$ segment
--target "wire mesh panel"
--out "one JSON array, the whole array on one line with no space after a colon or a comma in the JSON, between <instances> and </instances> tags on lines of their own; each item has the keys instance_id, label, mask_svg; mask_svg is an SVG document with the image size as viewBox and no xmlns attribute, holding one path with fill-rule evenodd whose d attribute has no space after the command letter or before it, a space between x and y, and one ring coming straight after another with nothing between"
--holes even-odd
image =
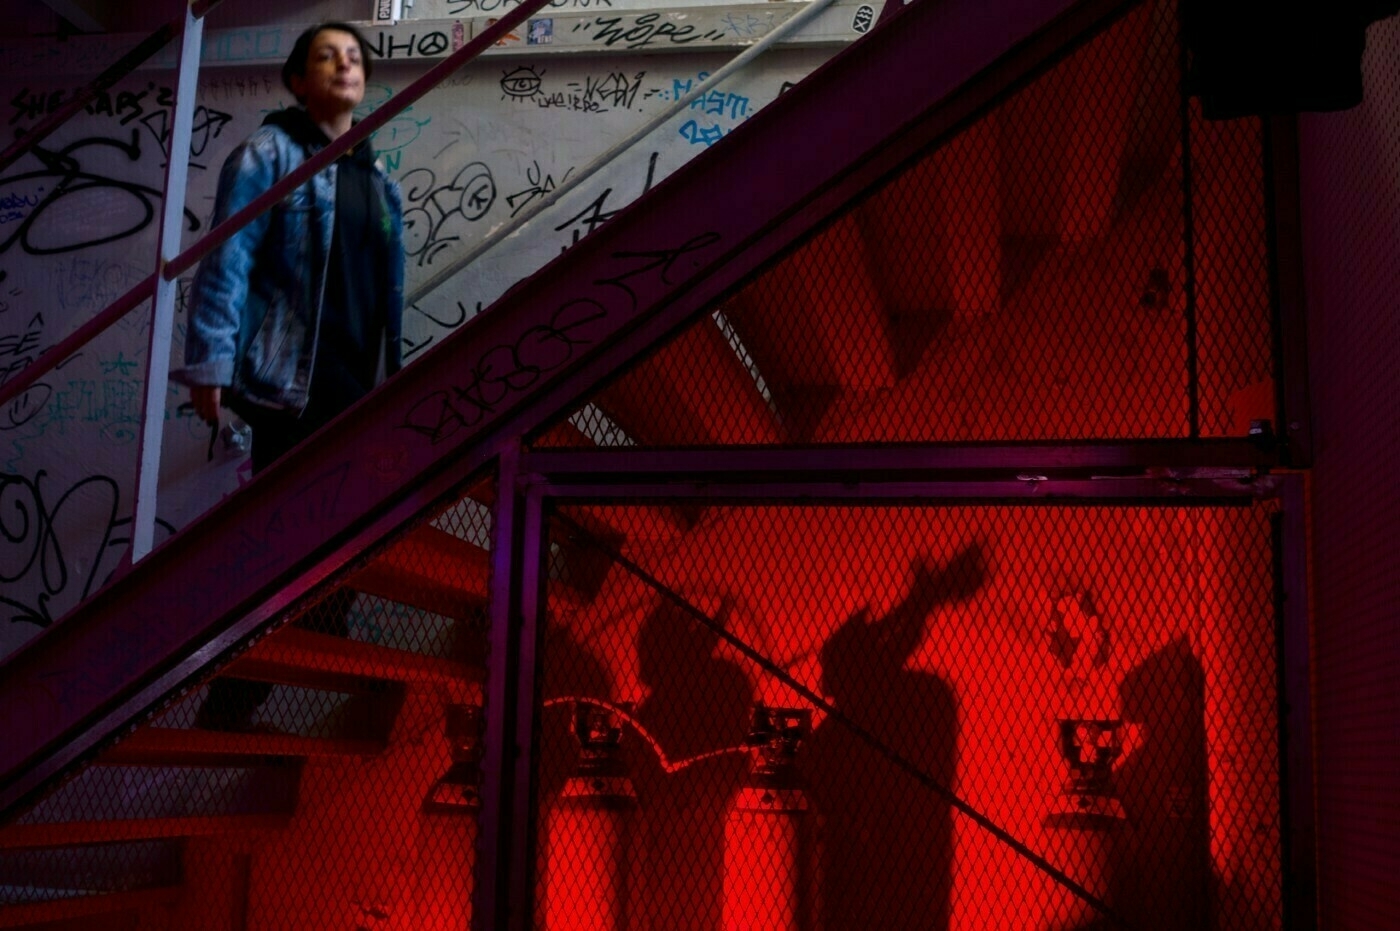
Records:
<instances>
[{"instance_id":1,"label":"wire mesh panel","mask_svg":"<svg viewBox=\"0 0 1400 931\"><path fill-rule=\"evenodd\" d=\"M630 367L572 417L582 433L551 431L538 443L662 446L1179 438L1247 434L1252 420L1273 418L1263 137L1258 119L1208 125L1183 103L1176 5L1164 0L1142 4L1026 85L1013 90L767 270L664 347ZM615 429L597 429L599 414Z\"/></svg>"},{"instance_id":2,"label":"wire mesh panel","mask_svg":"<svg viewBox=\"0 0 1400 931\"><path fill-rule=\"evenodd\" d=\"M1270 507L947 506L941 507L733 506L683 512L661 507L569 505L555 517L554 539L561 552L605 556L608 566L591 599L554 599L543 657L534 926L543 929L1059 929L1120 926L1168 931L1281 927L1280 804Z\"/></svg>"},{"instance_id":3,"label":"wire mesh panel","mask_svg":"<svg viewBox=\"0 0 1400 931\"><path fill-rule=\"evenodd\" d=\"M1263 127L1258 119L1207 121L1200 114L1199 102L1192 100L1190 118L1193 160L1192 185L1192 222L1196 318L1198 322L1200 434L1207 436L1238 436L1265 429L1261 421L1270 421L1269 430L1277 429L1275 387L1271 363L1273 334L1265 189L1259 172L1264 158Z\"/></svg>"},{"instance_id":4,"label":"wire mesh panel","mask_svg":"<svg viewBox=\"0 0 1400 931\"><path fill-rule=\"evenodd\" d=\"M488 481L432 520L407 530L337 587L136 732L0 833L0 925L9 926L5 905L38 910L44 920L98 921L97 915L134 915L130 927L150 931L462 929L468 928L481 782L480 761L493 486Z\"/></svg>"},{"instance_id":5,"label":"wire mesh panel","mask_svg":"<svg viewBox=\"0 0 1400 931\"><path fill-rule=\"evenodd\" d=\"M349 601L335 593L310 614L324 627L329 612L345 612L351 641L376 647L354 671L386 683L371 697L383 719L353 733L380 741L373 757L312 762L304 777L297 816L286 831L266 839L255 851L248 893L250 928L466 928L468 919L479 777L480 690L488 580L491 488L483 485L431 523L411 530L348 583L349 588L368 590Z\"/></svg>"}]
</instances>

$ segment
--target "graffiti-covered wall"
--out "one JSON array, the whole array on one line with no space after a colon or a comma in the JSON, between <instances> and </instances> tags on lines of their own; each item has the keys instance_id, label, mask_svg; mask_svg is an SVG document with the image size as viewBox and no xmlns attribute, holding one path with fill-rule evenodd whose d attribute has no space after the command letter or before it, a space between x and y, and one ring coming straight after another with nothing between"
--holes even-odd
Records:
<instances>
[{"instance_id":1,"label":"graffiti-covered wall","mask_svg":"<svg viewBox=\"0 0 1400 931\"><path fill-rule=\"evenodd\" d=\"M708 149L866 28L874 15L868 6L844 0L735 77L691 102L605 169L463 270L462 258L576 178L597 158L801 9L802 5L709 6L688 12L612 10L606 0L570 0L551 9L389 122L373 138L377 153L405 196L409 291L418 296L406 314L402 351L410 364L502 294L695 155ZM0 384L11 379L42 352L152 273L175 102L175 50L170 48L93 100L86 109L0 174ZM150 327L146 304L91 341L0 413L0 656L59 618L120 566L128 539ZM301 25L273 25L209 30L205 35L182 229L186 247L209 230L219 167L232 148L272 113L293 103L277 75ZM172 385L166 397L157 536L159 543L249 478L245 445L237 435L215 436L190 411L184 390ZM16 42L0 58L0 117L9 136L21 133L58 108L120 53L110 36ZM418 4L438 20L411 19L366 32L378 61L362 110L365 115L489 24L484 0ZM185 279L177 303L171 365L178 367L183 354Z\"/></svg>"}]
</instances>

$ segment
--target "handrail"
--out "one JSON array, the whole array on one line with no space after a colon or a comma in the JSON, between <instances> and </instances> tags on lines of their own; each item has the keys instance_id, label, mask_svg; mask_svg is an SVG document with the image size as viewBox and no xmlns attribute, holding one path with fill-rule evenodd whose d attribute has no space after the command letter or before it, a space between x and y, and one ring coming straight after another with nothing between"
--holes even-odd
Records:
<instances>
[{"instance_id":1,"label":"handrail","mask_svg":"<svg viewBox=\"0 0 1400 931\"><path fill-rule=\"evenodd\" d=\"M47 349L13 378L0 387L0 407L19 396L41 377L59 365L79 348L97 336L135 307L152 297L158 276L154 271L144 279L57 343Z\"/></svg>"},{"instance_id":2,"label":"handrail","mask_svg":"<svg viewBox=\"0 0 1400 931\"><path fill-rule=\"evenodd\" d=\"M190 268L253 220L354 146L412 105L463 65L500 40L522 21L552 0L526 0L522 4L497 20L479 35L433 67L346 133L307 160L238 212L221 223L185 251L159 267L156 274L170 282ZM44 352L13 378L0 387L0 407L18 397L41 377L58 366L78 347L96 336L151 294L155 279L153 275L129 291L69 336Z\"/></svg>"},{"instance_id":3,"label":"handrail","mask_svg":"<svg viewBox=\"0 0 1400 931\"><path fill-rule=\"evenodd\" d=\"M101 92L107 90L183 33L186 20L184 12L162 25L77 92L69 101L49 114L20 136L0 154L0 172L5 170L88 104ZM195 18L201 18L220 4L223 0L193 0L189 7Z\"/></svg>"}]
</instances>

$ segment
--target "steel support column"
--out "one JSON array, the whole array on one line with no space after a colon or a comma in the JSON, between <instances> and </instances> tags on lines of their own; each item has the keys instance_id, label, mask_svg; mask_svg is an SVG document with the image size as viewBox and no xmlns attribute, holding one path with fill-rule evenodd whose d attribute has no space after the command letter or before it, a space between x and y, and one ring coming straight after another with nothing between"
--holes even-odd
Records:
<instances>
[{"instance_id":1,"label":"steel support column","mask_svg":"<svg viewBox=\"0 0 1400 931\"><path fill-rule=\"evenodd\" d=\"M131 562L140 560L153 549L161 452L175 308L178 283L157 274L148 346L140 444L138 450L134 521L131 548ZM157 264L161 268L180 253L193 120L201 55L203 19L196 16L193 8L187 5L177 75L176 96L166 171Z\"/></svg>"},{"instance_id":2,"label":"steel support column","mask_svg":"<svg viewBox=\"0 0 1400 931\"><path fill-rule=\"evenodd\" d=\"M1272 330L1275 335L1276 380L1278 421L1274 428L1287 464L1295 468L1309 468L1315 459L1307 359L1305 282L1303 276L1302 220L1299 211L1299 178L1297 118L1289 116L1266 118L1264 145L1271 289L1273 308Z\"/></svg>"},{"instance_id":3,"label":"steel support column","mask_svg":"<svg viewBox=\"0 0 1400 931\"><path fill-rule=\"evenodd\" d=\"M530 928L533 873L531 815L534 798L534 759L539 641L542 628L544 543L542 498L537 488L525 488L521 479L519 446L504 448L499 458L496 504L493 514L492 567L483 793L472 922L474 931Z\"/></svg>"},{"instance_id":4,"label":"steel support column","mask_svg":"<svg viewBox=\"0 0 1400 931\"><path fill-rule=\"evenodd\" d=\"M1280 495L1283 507L1275 528L1276 589L1279 606L1278 631L1279 746L1281 770L1281 812L1283 819L1283 926L1290 931L1311 931L1318 927L1317 898L1316 825L1314 770L1307 549L1307 481L1301 474L1282 477Z\"/></svg>"},{"instance_id":5,"label":"steel support column","mask_svg":"<svg viewBox=\"0 0 1400 931\"><path fill-rule=\"evenodd\" d=\"M514 700L511 682L516 665L514 607L518 561L514 557L523 511L515 491L518 476L519 446L505 447L498 459L496 504L492 513L491 567L485 712L482 801L475 867L472 925L473 931L487 931L498 926L498 916L504 916L502 885L505 879L511 827L510 803L514 736L510 710Z\"/></svg>"},{"instance_id":6,"label":"steel support column","mask_svg":"<svg viewBox=\"0 0 1400 931\"><path fill-rule=\"evenodd\" d=\"M513 931L530 931L534 926L534 897L536 766L542 636L545 625L547 545L542 490L538 484L532 484L523 492L524 518L516 556L520 581L519 648L515 671L515 734L514 777L511 814L513 830L510 839L508 921L497 926Z\"/></svg>"}]
</instances>

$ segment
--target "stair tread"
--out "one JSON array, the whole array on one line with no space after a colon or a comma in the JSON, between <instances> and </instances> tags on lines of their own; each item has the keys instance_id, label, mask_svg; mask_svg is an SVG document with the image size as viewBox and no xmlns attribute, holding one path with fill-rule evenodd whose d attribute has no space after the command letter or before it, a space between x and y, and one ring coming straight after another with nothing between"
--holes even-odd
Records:
<instances>
[{"instance_id":1,"label":"stair tread","mask_svg":"<svg viewBox=\"0 0 1400 931\"><path fill-rule=\"evenodd\" d=\"M284 829L290 821L290 813L252 814L118 819L7 825L0 829L0 849L50 847L237 833L272 831Z\"/></svg>"},{"instance_id":2,"label":"stair tread","mask_svg":"<svg viewBox=\"0 0 1400 931\"><path fill-rule=\"evenodd\" d=\"M490 559L486 550L426 523L413 530L352 577L348 584L356 590L451 617L460 617L468 610L486 603L489 593Z\"/></svg>"},{"instance_id":3,"label":"stair tread","mask_svg":"<svg viewBox=\"0 0 1400 931\"><path fill-rule=\"evenodd\" d=\"M18 928L37 924L92 916L96 916L169 905L177 902L183 893L183 886L167 886L147 889L74 896L46 902L0 905L0 928Z\"/></svg>"},{"instance_id":4,"label":"stair tread","mask_svg":"<svg viewBox=\"0 0 1400 931\"><path fill-rule=\"evenodd\" d=\"M449 617L460 618L473 609L482 607L488 602L491 570L490 553L485 549L429 524L424 524L406 535L367 566L352 576L346 584L354 590ZM572 611L587 603L587 597L567 583L557 581L549 587L550 608L558 613Z\"/></svg>"},{"instance_id":5,"label":"stair tread","mask_svg":"<svg viewBox=\"0 0 1400 931\"><path fill-rule=\"evenodd\" d=\"M228 675L296 684L300 670L405 682L450 683L480 683L485 671L466 663L290 627L266 639L228 667Z\"/></svg>"},{"instance_id":6,"label":"stair tread","mask_svg":"<svg viewBox=\"0 0 1400 931\"><path fill-rule=\"evenodd\" d=\"M238 733L193 729L147 727L134 732L104 754L100 762L108 764L194 764L217 765L221 760L263 756L317 758L376 756L384 751L385 744L377 740L318 738L287 734Z\"/></svg>"}]
</instances>

